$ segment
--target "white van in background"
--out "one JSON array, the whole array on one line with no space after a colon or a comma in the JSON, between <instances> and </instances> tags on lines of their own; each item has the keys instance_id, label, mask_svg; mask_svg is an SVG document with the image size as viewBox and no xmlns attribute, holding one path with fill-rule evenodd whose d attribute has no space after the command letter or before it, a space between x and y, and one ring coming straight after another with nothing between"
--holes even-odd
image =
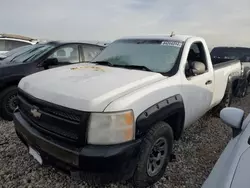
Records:
<instances>
[{"instance_id":1,"label":"white van in background","mask_svg":"<svg viewBox=\"0 0 250 188\"><path fill-rule=\"evenodd\" d=\"M28 45L32 45L38 43L38 40L36 39L31 38L19 35L7 34L0 34L0 54L3 54L9 51L22 46Z\"/></svg>"}]
</instances>

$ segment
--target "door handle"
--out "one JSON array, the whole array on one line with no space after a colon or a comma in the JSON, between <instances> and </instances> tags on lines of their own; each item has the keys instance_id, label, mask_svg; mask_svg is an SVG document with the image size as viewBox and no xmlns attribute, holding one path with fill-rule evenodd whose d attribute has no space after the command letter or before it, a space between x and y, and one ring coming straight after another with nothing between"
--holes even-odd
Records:
<instances>
[{"instance_id":1,"label":"door handle","mask_svg":"<svg viewBox=\"0 0 250 188\"><path fill-rule=\"evenodd\" d=\"M205 84L207 85L212 83L212 80L208 80Z\"/></svg>"}]
</instances>

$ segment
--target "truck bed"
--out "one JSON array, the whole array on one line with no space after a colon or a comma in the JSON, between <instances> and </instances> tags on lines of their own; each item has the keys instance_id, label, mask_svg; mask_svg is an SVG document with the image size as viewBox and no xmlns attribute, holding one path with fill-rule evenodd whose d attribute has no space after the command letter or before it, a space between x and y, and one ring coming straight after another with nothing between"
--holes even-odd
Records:
<instances>
[{"instance_id":1,"label":"truck bed","mask_svg":"<svg viewBox=\"0 0 250 188\"><path fill-rule=\"evenodd\" d=\"M214 64L214 61L213 63L212 61L213 65L214 70L215 70L229 66L233 65L234 64L240 63L240 61L238 60L231 60L227 61L224 61L220 63L218 63L218 62Z\"/></svg>"},{"instance_id":2,"label":"truck bed","mask_svg":"<svg viewBox=\"0 0 250 188\"><path fill-rule=\"evenodd\" d=\"M238 71L241 70L241 62L238 60L232 60L213 65L214 69L214 78L215 82L214 89L214 99L213 99L215 104L223 98L225 91L226 86L227 88L228 81L230 74L234 74L234 76L238 76L236 75L241 73ZM238 70L237 72L233 72L233 70Z\"/></svg>"}]
</instances>

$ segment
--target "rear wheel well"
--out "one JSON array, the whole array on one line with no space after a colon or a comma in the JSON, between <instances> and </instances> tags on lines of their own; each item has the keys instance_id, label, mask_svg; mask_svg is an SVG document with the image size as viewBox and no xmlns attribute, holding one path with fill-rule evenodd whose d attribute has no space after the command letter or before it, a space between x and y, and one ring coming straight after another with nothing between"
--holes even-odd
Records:
<instances>
[{"instance_id":1,"label":"rear wheel well","mask_svg":"<svg viewBox=\"0 0 250 188\"><path fill-rule=\"evenodd\" d=\"M250 73L247 78L248 83L250 83Z\"/></svg>"},{"instance_id":2,"label":"rear wheel well","mask_svg":"<svg viewBox=\"0 0 250 188\"><path fill-rule=\"evenodd\" d=\"M165 122L169 124L173 131L175 141L176 139L177 141L180 137L182 133L184 126L184 115L182 113L178 112L174 113L168 116L164 121Z\"/></svg>"},{"instance_id":3,"label":"rear wheel well","mask_svg":"<svg viewBox=\"0 0 250 188\"><path fill-rule=\"evenodd\" d=\"M238 83L238 81L240 80L236 79L232 82L232 90L235 91L237 87Z\"/></svg>"}]
</instances>

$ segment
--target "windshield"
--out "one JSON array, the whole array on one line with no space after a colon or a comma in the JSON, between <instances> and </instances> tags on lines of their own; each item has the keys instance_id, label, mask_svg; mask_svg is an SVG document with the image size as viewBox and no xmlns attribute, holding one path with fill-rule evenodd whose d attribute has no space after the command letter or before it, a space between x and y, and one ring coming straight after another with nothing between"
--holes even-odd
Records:
<instances>
[{"instance_id":1,"label":"windshield","mask_svg":"<svg viewBox=\"0 0 250 188\"><path fill-rule=\"evenodd\" d=\"M150 40L128 39L124 39L122 40L118 40L111 44L102 51L92 62L100 61L106 61L113 65L117 65L138 66L145 67L154 72L166 73L170 71L176 63L180 50L182 46L183 42L167 40Z\"/></svg>"},{"instance_id":2,"label":"windshield","mask_svg":"<svg viewBox=\"0 0 250 188\"><path fill-rule=\"evenodd\" d=\"M215 47L211 52L211 57L213 58L217 58L233 60L236 59L244 62L245 61L250 61L250 48L232 47Z\"/></svg>"},{"instance_id":3,"label":"windshield","mask_svg":"<svg viewBox=\"0 0 250 188\"><path fill-rule=\"evenodd\" d=\"M7 56L5 57L13 55L14 54L18 54L19 53L20 54L26 51L31 48L32 48L34 47L30 45L26 45L26 46L19 47L5 53L4 52L4 56Z\"/></svg>"},{"instance_id":4,"label":"windshield","mask_svg":"<svg viewBox=\"0 0 250 188\"><path fill-rule=\"evenodd\" d=\"M29 61L33 60L34 61L36 60L53 48L55 47L53 45L41 44L34 44L36 45L31 45L33 46L29 48L25 48L22 52L22 49L19 53L15 53L10 56L8 56L8 59L10 59L10 61L25 62L29 60Z\"/></svg>"}]
</instances>

